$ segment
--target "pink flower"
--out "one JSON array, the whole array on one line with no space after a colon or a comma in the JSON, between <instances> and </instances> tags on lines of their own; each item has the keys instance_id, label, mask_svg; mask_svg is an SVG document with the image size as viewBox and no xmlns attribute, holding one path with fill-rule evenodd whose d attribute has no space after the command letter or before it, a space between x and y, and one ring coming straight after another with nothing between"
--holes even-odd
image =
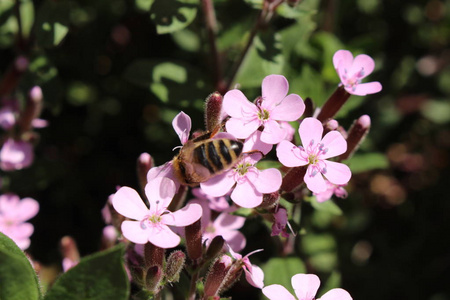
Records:
<instances>
[{"instance_id":1,"label":"pink flower","mask_svg":"<svg viewBox=\"0 0 450 300\"><path fill-rule=\"evenodd\" d=\"M312 300L316 299L315 296L320 285L320 279L316 275L312 274L295 274L291 279L291 284L294 289L296 297L295 297L284 287L278 284L269 285L263 288L262 291L265 296L271 300ZM352 300L352 298L348 292L343 289L337 288L331 290L324 294L321 298L317 298L317 300Z\"/></svg>"},{"instance_id":2,"label":"pink flower","mask_svg":"<svg viewBox=\"0 0 450 300\"><path fill-rule=\"evenodd\" d=\"M230 206L229 202L228 204L229 195L225 195L217 197L214 197L210 196L203 192L201 188L192 188L191 192L195 198L202 200L204 200L208 202L209 209L220 212L230 212L236 210L236 206Z\"/></svg>"},{"instance_id":3,"label":"pink flower","mask_svg":"<svg viewBox=\"0 0 450 300\"><path fill-rule=\"evenodd\" d=\"M347 183L351 177L351 170L344 164L327 160L329 158L337 156L345 152L347 148L347 143L339 131L329 131L322 139L323 127L321 122L313 118L305 118L300 125L299 132L303 147L298 147L287 141L282 141L277 148L277 157L282 164L288 167L295 167L308 165L304 180L307 186L312 192L317 193L323 192L327 189L327 185L323 175L333 184L342 185Z\"/></svg>"},{"instance_id":4,"label":"pink flower","mask_svg":"<svg viewBox=\"0 0 450 300\"><path fill-rule=\"evenodd\" d=\"M264 126L261 137L262 142L273 144L278 144L286 135L286 133L277 121L294 121L300 118L304 111L305 106L301 97L295 94L287 95L289 87L288 82L284 76L278 75L270 75L265 77L262 83L262 97L257 99L254 103L249 102L245 95L240 91L236 89L230 91L225 94L223 104L223 110L232 117L226 122L226 130L237 138L245 139L258 130L259 126Z\"/></svg>"},{"instance_id":5,"label":"pink flower","mask_svg":"<svg viewBox=\"0 0 450 300\"><path fill-rule=\"evenodd\" d=\"M34 158L34 155L32 145L28 142L20 140L15 140L12 138L8 138L3 145L0 151L0 168L5 171L17 170L25 168L31 165Z\"/></svg>"},{"instance_id":6,"label":"pink flower","mask_svg":"<svg viewBox=\"0 0 450 300\"><path fill-rule=\"evenodd\" d=\"M254 208L261 204L263 199L263 194L277 191L281 187L282 177L280 171L274 168L267 169L260 171L255 165L257 161L250 154L242 158L235 166L228 171L218 175L200 184L202 190L208 195L215 197L221 196L227 194L234 185L235 187L230 196L234 203L242 207L249 208ZM254 150L256 149L264 153L269 152L272 146L261 142L259 138L262 133L258 132L248 138L244 143L243 152ZM260 156L259 152L253 155Z\"/></svg>"},{"instance_id":7,"label":"pink flower","mask_svg":"<svg viewBox=\"0 0 450 300\"><path fill-rule=\"evenodd\" d=\"M148 242L162 248L171 248L177 246L180 241L180 237L173 232L168 226L184 227L193 223L201 217L202 211L201 206L197 204L188 205L182 209L175 212L168 211L167 208L172 200L176 190L175 184L171 179L160 177L149 182L145 188L145 193L150 204L150 208L147 208L137 192L133 189L128 187L123 187L118 190L113 198L113 205L116 211L124 216L137 221L124 221L121 226L123 236L132 242L139 244L144 244Z\"/></svg>"},{"instance_id":8,"label":"pink flower","mask_svg":"<svg viewBox=\"0 0 450 300\"><path fill-rule=\"evenodd\" d=\"M381 91L382 87L380 83L378 82L361 83L361 80L370 74L374 69L375 64L373 59L369 56L364 54L359 55L354 58L351 52L346 50L338 50L333 57L333 64L340 78L342 84L347 92L354 95L364 96L368 94L372 94Z\"/></svg>"},{"instance_id":9,"label":"pink flower","mask_svg":"<svg viewBox=\"0 0 450 300\"><path fill-rule=\"evenodd\" d=\"M202 210L203 212L201 220L202 229L203 233L202 236L204 243L206 240L206 245L208 246L215 236L222 236L223 238L232 249L237 252L241 251L246 246L246 240L244 235L238 231L245 223L245 217L236 216L225 213L221 213L213 220L211 220L211 211L206 200L194 199L188 203L196 203L202 206Z\"/></svg>"},{"instance_id":10,"label":"pink flower","mask_svg":"<svg viewBox=\"0 0 450 300\"><path fill-rule=\"evenodd\" d=\"M39 212L39 205L37 201L31 198L25 198L21 200L16 194L4 194L0 196L0 232L1 232L8 236L23 250L27 249L30 244L30 237L34 230L33 224L24 222L32 218Z\"/></svg>"},{"instance_id":11,"label":"pink flower","mask_svg":"<svg viewBox=\"0 0 450 300\"><path fill-rule=\"evenodd\" d=\"M16 121L16 115L15 117L16 111L10 106L12 105L7 105L0 109L0 128L1 126L4 130L8 130L10 129L15 125Z\"/></svg>"},{"instance_id":12,"label":"pink flower","mask_svg":"<svg viewBox=\"0 0 450 300\"><path fill-rule=\"evenodd\" d=\"M326 181L327 189L324 191L320 193L312 193L315 195L318 202L324 202L330 199L333 195L337 195L335 196L341 198L346 198L348 194L347 195L347 191L342 187L346 185L337 185L333 184L328 181Z\"/></svg>"},{"instance_id":13,"label":"pink flower","mask_svg":"<svg viewBox=\"0 0 450 300\"><path fill-rule=\"evenodd\" d=\"M248 283L257 288L263 288L264 284L264 274L263 270L259 267L250 263L249 256L251 255L258 252L263 251L262 249L256 250L247 254L247 255L243 257L239 253L235 253L232 249L229 249L232 256L235 259L242 264L242 267L245 273L245 276Z\"/></svg>"},{"instance_id":14,"label":"pink flower","mask_svg":"<svg viewBox=\"0 0 450 300\"><path fill-rule=\"evenodd\" d=\"M282 207L281 206L273 215L274 221L272 227L272 231L271 236L276 236L280 234L284 237L288 237L289 235L286 231L286 226L288 223L288 214L286 209Z\"/></svg>"}]
</instances>

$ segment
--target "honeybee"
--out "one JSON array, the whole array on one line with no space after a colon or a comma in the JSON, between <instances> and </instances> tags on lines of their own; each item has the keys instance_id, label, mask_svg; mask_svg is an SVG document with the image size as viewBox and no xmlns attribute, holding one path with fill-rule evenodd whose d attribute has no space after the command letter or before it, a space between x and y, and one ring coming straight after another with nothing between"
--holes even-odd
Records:
<instances>
[{"instance_id":1,"label":"honeybee","mask_svg":"<svg viewBox=\"0 0 450 300\"><path fill-rule=\"evenodd\" d=\"M234 139L223 138L211 139L214 134L208 132L196 138L189 140L181 147L179 154L174 157L172 162L175 174L178 180L184 185L195 186L202 182L206 181L212 177L230 169L239 161L242 156L243 147L243 143Z\"/></svg>"}]
</instances>

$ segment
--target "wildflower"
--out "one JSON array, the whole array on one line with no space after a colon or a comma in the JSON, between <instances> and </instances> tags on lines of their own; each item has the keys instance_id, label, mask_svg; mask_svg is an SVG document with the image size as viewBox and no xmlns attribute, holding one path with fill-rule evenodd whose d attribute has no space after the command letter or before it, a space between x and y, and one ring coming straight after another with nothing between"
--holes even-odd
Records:
<instances>
[{"instance_id":1,"label":"wildflower","mask_svg":"<svg viewBox=\"0 0 450 300\"><path fill-rule=\"evenodd\" d=\"M1 232L8 236L23 250L27 249L30 244L30 237L34 230L33 224L24 222L34 217L39 212L39 205L37 201L31 198L25 198L21 200L17 195L8 193L6 194L0 195L0 232Z\"/></svg>"},{"instance_id":2,"label":"wildflower","mask_svg":"<svg viewBox=\"0 0 450 300\"><path fill-rule=\"evenodd\" d=\"M200 184L202 190L208 195L216 197L227 194L234 185L235 187L231 193L231 199L239 206L247 208L253 208L259 206L263 200L263 194L270 193L277 191L281 187L282 177L280 171L274 168L265 169L261 171L255 165L258 160L251 156L261 155L258 152L253 155L246 155L231 169L208 180ZM261 143L259 136L262 136L262 133L257 133L249 138L244 142L243 151L257 150L266 153L271 149L264 146L269 144Z\"/></svg>"},{"instance_id":3,"label":"wildflower","mask_svg":"<svg viewBox=\"0 0 450 300\"><path fill-rule=\"evenodd\" d=\"M337 156L345 152L347 148L346 142L340 132L334 130L329 132L322 138L323 128L321 122L313 118L305 118L298 129L303 146L298 147L287 141L282 141L277 148L277 156L281 163L288 167L307 166L307 170L304 176L304 180L307 186L312 192L317 193L323 192L328 188L323 175L333 184L341 185L345 184L350 180L351 172L349 168L344 164L327 160L329 158Z\"/></svg>"},{"instance_id":4,"label":"wildflower","mask_svg":"<svg viewBox=\"0 0 450 300\"><path fill-rule=\"evenodd\" d=\"M295 274L291 279L291 284L294 289L296 297L295 297L284 287L278 284L269 285L263 288L262 291L265 296L271 300L311 300L316 299L315 296L320 285L320 279L316 275L312 274ZM346 290L337 288L331 290L324 294L321 298L317 298L317 300L352 300L352 298Z\"/></svg>"},{"instance_id":5,"label":"wildflower","mask_svg":"<svg viewBox=\"0 0 450 300\"><path fill-rule=\"evenodd\" d=\"M244 256L243 258L241 254L235 252L231 249L229 249L231 254L233 258L237 260L237 264L242 264L242 267L245 273L245 276L248 283L253 286L261 289L264 285L264 274L263 270L259 267L250 263L249 256L258 252L263 251L263 249L259 249L251 252Z\"/></svg>"},{"instance_id":6,"label":"wildflower","mask_svg":"<svg viewBox=\"0 0 450 300\"><path fill-rule=\"evenodd\" d=\"M354 58L351 52L346 50L338 50L333 57L333 64L340 78L342 84L347 92L354 95L364 96L368 94L372 94L381 91L382 87L380 83L378 82L361 83L361 80L370 74L374 69L375 64L373 59L369 56L364 54L359 55Z\"/></svg>"},{"instance_id":7,"label":"wildflower","mask_svg":"<svg viewBox=\"0 0 450 300\"><path fill-rule=\"evenodd\" d=\"M275 236L280 235L284 237L288 237L289 235L286 231L286 226L288 223L288 214L286 209L282 207L281 207L273 214L273 218L274 220L272 226L272 231L271 236Z\"/></svg>"},{"instance_id":8,"label":"wildflower","mask_svg":"<svg viewBox=\"0 0 450 300\"><path fill-rule=\"evenodd\" d=\"M149 242L158 247L163 248L171 248L177 246L180 241L180 237L173 232L168 226L184 227L193 223L201 217L202 211L201 206L197 204L191 204L175 212L168 211L167 208L175 195L176 187L174 182L168 178L160 177L149 182L145 187L145 193L150 204L148 209L138 194L134 189L127 187L122 187L117 191L112 200L115 210L124 216L136 220L132 221L127 220L122 223L121 227L124 237L133 242L139 244L144 244Z\"/></svg>"},{"instance_id":9,"label":"wildflower","mask_svg":"<svg viewBox=\"0 0 450 300\"><path fill-rule=\"evenodd\" d=\"M277 144L288 135L285 130L278 121L295 121L304 113L305 106L301 97L295 94L291 94L287 95L289 87L288 82L284 76L278 75L269 75L263 79L262 86L262 97L258 98L254 103L249 102L245 95L240 91L236 89L230 91L225 94L223 104L223 110L232 117L226 122L226 130L237 138L246 139L263 125L264 127L261 136L261 140L266 143L273 144Z\"/></svg>"},{"instance_id":10,"label":"wildflower","mask_svg":"<svg viewBox=\"0 0 450 300\"><path fill-rule=\"evenodd\" d=\"M213 220L211 220L211 210L208 206L208 202L204 200L194 199L188 203L197 203L202 206L202 211L203 211L201 223L203 233L202 238L208 247L214 237L220 235L234 251L239 252L246 246L246 238L242 233L238 231L245 223L245 217L237 216L226 213L225 212L220 214Z\"/></svg>"},{"instance_id":11,"label":"wildflower","mask_svg":"<svg viewBox=\"0 0 450 300\"><path fill-rule=\"evenodd\" d=\"M31 143L21 140L16 140L12 138L8 138L4 143L0 151L0 168L5 171L17 170L25 168L31 165L34 158L33 149Z\"/></svg>"},{"instance_id":12,"label":"wildflower","mask_svg":"<svg viewBox=\"0 0 450 300\"><path fill-rule=\"evenodd\" d=\"M342 198L346 198L348 194L347 195L347 191L342 187L346 185L337 185L333 184L328 181L326 181L327 188L325 191L318 193L312 193L315 195L318 202L324 202L330 199L334 195L337 197Z\"/></svg>"}]
</instances>

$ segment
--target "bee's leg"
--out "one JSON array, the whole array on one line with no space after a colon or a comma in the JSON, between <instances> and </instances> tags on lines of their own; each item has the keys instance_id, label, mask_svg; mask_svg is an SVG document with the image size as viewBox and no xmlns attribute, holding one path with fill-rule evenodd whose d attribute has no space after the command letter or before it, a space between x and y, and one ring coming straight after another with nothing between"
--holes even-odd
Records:
<instances>
[{"instance_id":1,"label":"bee's leg","mask_svg":"<svg viewBox=\"0 0 450 300\"><path fill-rule=\"evenodd\" d=\"M261 155L261 158L260 159L264 158L265 156L263 152L259 150L251 150L247 152L242 153L246 155L251 155L257 153Z\"/></svg>"},{"instance_id":2,"label":"bee's leg","mask_svg":"<svg viewBox=\"0 0 450 300\"><path fill-rule=\"evenodd\" d=\"M228 117L226 117L222 122L215 127L210 133L210 138L214 137L217 133L224 130L225 129L225 125L226 121L230 118Z\"/></svg>"}]
</instances>

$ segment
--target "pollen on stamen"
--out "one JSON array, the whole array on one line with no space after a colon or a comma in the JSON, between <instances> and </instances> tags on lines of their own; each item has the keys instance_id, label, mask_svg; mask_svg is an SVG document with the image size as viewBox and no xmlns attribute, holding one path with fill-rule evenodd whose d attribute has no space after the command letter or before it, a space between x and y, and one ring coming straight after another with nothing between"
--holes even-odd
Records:
<instances>
[{"instance_id":1,"label":"pollen on stamen","mask_svg":"<svg viewBox=\"0 0 450 300\"><path fill-rule=\"evenodd\" d=\"M140 224L141 229L145 230L146 228L147 230L147 225L146 227L145 222L146 220L145 219L141 221Z\"/></svg>"},{"instance_id":2,"label":"pollen on stamen","mask_svg":"<svg viewBox=\"0 0 450 300\"><path fill-rule=\"evenodd\" d=\"M327 172L327 171L326 167L324 167L321 172L322 174L326 174Z\"/></svg>"}]
</instances>

